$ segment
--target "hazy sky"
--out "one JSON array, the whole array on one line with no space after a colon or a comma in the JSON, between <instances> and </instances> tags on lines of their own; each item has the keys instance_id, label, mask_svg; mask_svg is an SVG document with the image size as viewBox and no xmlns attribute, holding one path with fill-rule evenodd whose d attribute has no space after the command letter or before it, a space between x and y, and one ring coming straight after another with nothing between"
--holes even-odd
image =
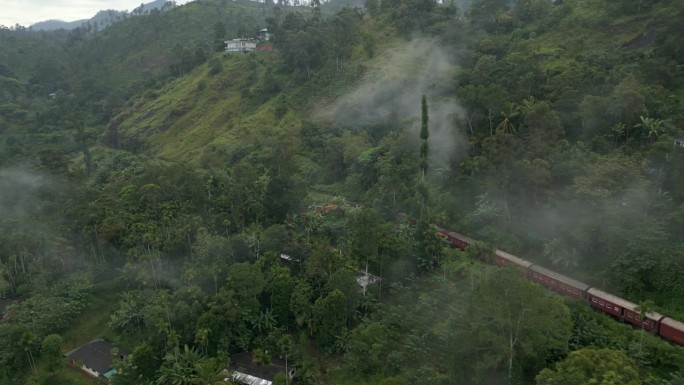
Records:
<instances>
[{"instance_id":1,"label":"hazy sky","mask_svg":"<svg viewBox=\"0 0 684 385\"><path fill-rule=\"evenodd\" d=\"M148 3L153 0L36 0L0 0L0 25L13 26L18 23L27 27L37 22L52 19L56 19L66 21L72 21L82 19L87 19L93 16L100 10L110 9L131 11L142 3ZM176 0L177 5L184 4L188 0Z\"/></svg>"}]
</instances>

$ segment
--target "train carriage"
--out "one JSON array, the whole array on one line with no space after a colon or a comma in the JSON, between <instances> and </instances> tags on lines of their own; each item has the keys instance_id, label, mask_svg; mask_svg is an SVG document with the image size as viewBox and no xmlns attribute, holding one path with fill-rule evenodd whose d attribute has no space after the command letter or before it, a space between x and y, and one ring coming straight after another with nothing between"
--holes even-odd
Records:
<instances>
[{"instance_id":1,"label":"train carriage","mask_svg":"<svg viewBox=\"0 0 684 385\"><path fill-rule=\"evenodd\" d=\"M530 279L541 284L546 287L566 296L581 299L585 298L585 293L590 287L589 285L537 265L530 266Z\"/></svg>"},{"instance_id":2,"label":"train carriage","mask_svg":"<svg viewBox=\"0 0 684 385\"><path fill-rule=\"evenodd\" d=\"M661 314L653 312L646 313L642 324L637 305L621 298L594 288L590 288L587 292L588 299L591 306L597 309L612 315L620 319L651 332L657 333L662 320L666 317Z\"/></svg>"},{"instance_id":3,"label":"train carriage","mask_svg":"<svg viewBox=\"0 0 684 385\"><path fill-rule=\"evenodd\" d=\"M471 238L465 236L461 234L454 232L448 232L448 238L453 247L460 249L464 249L473 244L477 242Z\"/></svg>"},{"instance_id":4,"label":"train carriage","mask_svg":"<svg viewBox=\"0 0 684 385\"><path fill-rule=\"evenodd\" d=\"M509 253L497 249L495 253L495 264L499 266L504 266L511 265L517 267L523 271L527 276L527 272L532 263L524 259L518 257Z\"/></svg>"},{"instance_id":5,"label":"train carriage","mask_svg":"<svg viewBox=\"0 0 684 385\"><path fill-rule=\"evenodd\" d=\"M451 243L449 232L447 230L440 227L436 227L436 232L437 236Z\"/></svg>"},{"instance_id":6,"label":"train carriage","mask_svg":"<svg viewBox=\"0 0 684 385\"><path fill-rule=\"evenodd\" d=\"M677 344L684 345L684 323L668 317L665 317L660 323L659 335L668 340Z\"/></svg>"},{"instance_id":7,"label":"train carriage","mask_svg":"<svg viewBox=\"0 0 684 385\"><path fill-rule=\"evenodd\" d=\"M629 309L625 307L623 314L623 319L628 322L638 327L657 334L661 320L665 318L665 316L659 313L653 312L648 312L644 315L644 319L640 321L640 313L638 310L638 306L635 305L634 308Z\"/></svg>"},{"instance_id":8,"label":"train carriage","mask_svg":"<svg viewBox=\"0 0 684 385\"><path fill-rule=\"evenodd\" d=\"M591 287L587 292L587 299L592 307L619 318L621 318L624 307L631 308L636 305L619 297Z\"/></svg>"},{"instance_id":9,"label":"train carriage","mask_svg":"<svg viewBox=\"0 0 684 385\"><path fill-rule=\"evenodd\" d=\"M613 316L618 319L657 334L669 341L684 346L684 323L655 312L650 312L645 314L644 320L641 320L637 305L615 295L593 288L586 284L540 266L535 265L531 262L506 252L496 249L494 263L499 266L514 266L523 272L527 278L563 295L587 301L591 307ZM437 235L446 240L455 248L462 249L477 243L475 240L458 233L449 231L440 227L436 227ZM399 213L398 217L415 225L417 221L403 213Z\"/></svg>"}]
</instances>

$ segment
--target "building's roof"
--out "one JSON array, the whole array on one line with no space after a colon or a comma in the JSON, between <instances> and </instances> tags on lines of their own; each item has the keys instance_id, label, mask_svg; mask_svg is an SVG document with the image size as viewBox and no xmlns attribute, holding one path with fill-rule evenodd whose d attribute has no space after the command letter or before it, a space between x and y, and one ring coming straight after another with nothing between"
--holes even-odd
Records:
<instances>
[{"instance_id":1,"label":"building's roof","mask_svg":"<svg viewBox=\"0 0 684 385\"><path fill-rule=\"evenodd\" d=\"M270 385L278 373L285 372L285 361L276 357L272 357L270 365L257 365L253 362L251 352L247 352L231 356L231 366L236 371L231 375L234 379L238 380L242 383L252 385ZM290 369L294 368L294 364L290 362Z\"/></svg>"},{"instance_id":2,"label":"building's roof","mask_svg":"<svg viewBox=\"0 0 684 385\"><path fill-rule=\"evenodd\" d=\"M235 370L231 376L231 378L243 384L250 385L272 385L272 381L267 380L244 373Z\"/></svg>"},{"instance_id":3,"label":"building's roof","mask_svg":"<svg viewBox=\"0 0 684 385\"><path fill-rule=\"evenodd\" d=\"M108 371L112 368L112 363L115 358L123 358L123 356L129 354L129 352L123 349L119 349L118 357L112 355L112 351L116 347L110 342L102 340L96 340L81 346L65 354L69 358L78 362L102 374Z\"/></svg>"}]
</instances>

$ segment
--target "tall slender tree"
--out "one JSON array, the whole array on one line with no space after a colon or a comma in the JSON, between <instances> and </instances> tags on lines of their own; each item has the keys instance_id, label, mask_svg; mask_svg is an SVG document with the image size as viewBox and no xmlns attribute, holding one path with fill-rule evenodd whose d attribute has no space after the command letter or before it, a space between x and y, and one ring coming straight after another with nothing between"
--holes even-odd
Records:
<instances>
[{"instance_id":1,"label":"tall slender tree","mask_svg":"<svg viewBox=\"0 0 684 385\"><path fill-rule=\"evenodd\" d=\"M420 182L418 188L418 193L420 197L420 201L421 219L428 199L428 191L425 182L426 172L427 174L429 148L428 141L429 136L428 121L429 121L428 114L428 107L425 94L422 94L421 107L422 111L420 137L421 141L420 150L420 159L419 164L421 172L420 177Z\"/></svg>"},{"instance_id":2,"label":"tall slender tree","mask_svg":"<svg viewBox=\"0 0 684 385\"><path fill-rule=\"evenodd\" d=\"M422 107L421 127L420 136L421 141L420 154L421 181L424 182L428 164L428 142L429 134L428 123L429 119L428 114L428 107L425 93L423 94L421 103Z\"/></svg>"}]
</instances>

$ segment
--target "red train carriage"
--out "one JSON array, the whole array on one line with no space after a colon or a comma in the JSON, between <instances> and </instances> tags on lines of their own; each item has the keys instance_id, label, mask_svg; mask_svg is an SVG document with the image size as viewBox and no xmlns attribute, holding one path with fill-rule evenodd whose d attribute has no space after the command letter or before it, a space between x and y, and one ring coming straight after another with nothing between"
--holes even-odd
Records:
<instances>
[{"instance_id":1,"label":"red train carriage","mask_svg":"<svg viewBox=\"0 0 684 385\"><path fill-rule=\"evenodd\" d=\"M527 274L527 271L532 264L532 263L524 259L518 257L506 252L497 249L495 253L495 261L496 265L500 266L509 265L515 266L519 268Z\"/></svg>"},{"instance_id":2,"label":"red train carriage","mask_svg":"<svg viewBox=\"0 0 684 385\"><path fill-rule=\"evenodd\" d=\"M451 243L450 237L448 231L442 228L438 227L436 227L436 232L437 236L441 238L450 242Z\"/></svg>"},{"instance_id":3,"label":"red train carriage","mask_svg":"<svg viewBox=\"0 0 684 385\"><path fill-rule=\"evenodd\" d=\"M469 246L475 243L476 241L470 238L458 233L454 232L448 232L448 238L453 247L460 249L464 249Z\"/></svg>"},{"instance_id":4,"label":"red train carriage","mask_svg":"<svg viewBox=\"0 0 684 385\"><path fill-rule=\"evenodd\" d=\"M590 286L582 282L575 280L563 275L537 265L531 266L529 275L530 279L541 284L546 287L564 295L582 300L585 296L585 292L590 288Z\"/></svg>"},{"instance_id":5,"label":"red train carriage","mask_svg":"<svg viewBox=\"0 0 684 385\"><path fill-rule=\"evenodd\" d=\"M659 335L664 338L677 344L684 345L684 323L668 317L665 317L660 323Z\"/></svg>"},{"instance_id":6,"label":"red train carriage","mask_svg":"<svg viewBox=\"0 0 684 385\"><path fill-rule=\"evenodd\" d=\"M661 314L654 312L647 312L644 316L644 321L640 320L640 313L638 310L638 305L634 305L633 307L629 308L625 307L623 310L623 319L628 322L640 328L642 327L646 330L657 334L661 320L666 317Z\"/></svg>"},{"instance_id":7,"label":"red train carriage","mask_svg":"<svg viewBox=\"0 0 684 385\"><path fill-rule=\"evenodd\" d=\"M621 298L594 288L590 288L587 292L587 298L591 306L597 309L619 318L632 324L640 328L642 327L642 322L639 318L639 313L637 305ZM662 320L665 316L658 313L646 313L643 323L643 328L648 331L657 333Z\"/></svg>"},{"instance_id":8,"label":"red train carriage","mask_svg":"<svg viewBox=\"0 0 684 385\"><path fill-rule=\"evenodd\" d=\"M621 298L605 292L591 287L587 292L587 298L589 303L592 307L611 315L620 318L622 317L623 307L631 308L635 306L634 304Z\"/></svg>"},{"instance_id":9,"label":"red train carriage","mask_svg":"<svg viewBox=\"0 0 684 385\"><path fill-rule=\"evenodd\" d=\"M654 333L676 344L684 345L684 323L658 313L646 313L645 319L641 321L637 310L638 306L622 298L594 288L588 285L542 267L534 265L528 261L501 250L495 250L495 262L497 266L511 265L520 269L528 278L564 295L579 299L585 299L592 307L617 318ZM463 249L476 243L472 238L438 227L436 227L437 235L449 241L453 247ZM407 220L414 225L417 221L400 212L398 216L400 220Z\"/></svg>"}]
</instances>

